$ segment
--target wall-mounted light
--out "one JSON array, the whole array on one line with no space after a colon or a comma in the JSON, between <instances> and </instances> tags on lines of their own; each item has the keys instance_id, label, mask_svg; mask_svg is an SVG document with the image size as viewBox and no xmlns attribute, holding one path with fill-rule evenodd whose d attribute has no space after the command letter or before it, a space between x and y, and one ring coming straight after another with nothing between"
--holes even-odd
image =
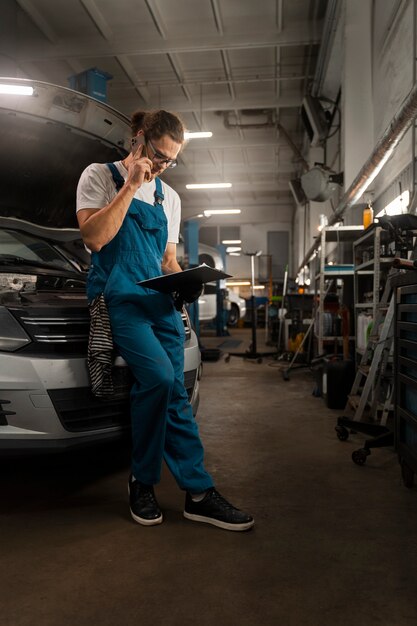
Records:
<instances>
[{"instance_id":1,"label":"wall-mounted light","mask_svg":"<svg viewBox=\"0 0 417 626\"><path fill-rule=\"evenodd\" d=\"M208 217L212 215L223 215L240 214L242 210L238 209L210 209L208 210L204 210L204 214L207 218Z\"/></svg>"},{"instance_id":2,"label":"wall-mounted light","mask_svg":"<svg viewBox=\"0 0 417 626\"><path fill-rule=\"evenodd\" d=\"M384 215L396 215L406 213L409 204L410 198L410 194L409 190L405 190L404 192L399 195L382 210L374 217L381 217Z\"/></svg>"},{"instance_id":3,"label":"wall-mounted light","mask_svg":"<svg viewBox=\"0 0 417 626\"><path fill-rule=\"evenodd\" d=\"M212 137L213 133L210 131L200 131L196 132L186 131L184 134L185 139L187 140L191 139L208 138Z\"/></svg>"},{"instance_id":4,"label":"wall-mounted light","mask_svg":"<svg viewBox=\"0 0 417 626\"><path fill-rule=\"evenodd\" d=\"M235 239L237 240L222 240L222 244L227 245L227 244L232 245L236 245L241 244L241 240L239 239L240 240Z\"/></svg>"},{"instance_id":5,"label":"wall-mounted light","mask_svg":"<svg viewBox=\"0 0 417 626\"><path fill-rule=\"evenodd\" d=\"M19 85L8 84L0 83L0 94L15 95L33 96L34 91L33 87L29 86Z\"/></svg>"},{"instance_id":6,"label":"wall-mounted light","mask_svg":"<svg viewBox=\"0 0 417 626\"><path fill-rule=\"evenodd\" d=\"M186 184L186 188L190 190L203 189L213 189L228 188L232 187L232 183L200 183L198 184Z\"/></svg>"}]
</instances>

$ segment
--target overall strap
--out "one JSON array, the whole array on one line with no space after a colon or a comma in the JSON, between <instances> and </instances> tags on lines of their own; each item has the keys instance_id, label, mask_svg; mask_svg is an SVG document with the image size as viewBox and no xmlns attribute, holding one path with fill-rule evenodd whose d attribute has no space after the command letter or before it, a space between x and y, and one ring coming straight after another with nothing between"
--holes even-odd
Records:
<instances>
[{"instance_id":1,"label":"overall strap","mask_svg":"<svg viewBox=\"0 0 417 626\"><path fill-rule=\"evenodd\" d=\"M164 196L162 189L162 184L159 178L157 178L159 177L155 178L155 183L154 202L154 206L162 205L163 204Z\"/></svg>"},{"instance_id":2,"label":"overall strap","mask_svg":"<svg viewBox=\"0 0 417 626\"><path fill-rule=\"evenodd\" d=\"M106 164L110 171L111 171L114 183L115 183L116 189L118 191L122 188L124 184L124 180L114 163L108 163Z\"/></svg>"}]
</instances>

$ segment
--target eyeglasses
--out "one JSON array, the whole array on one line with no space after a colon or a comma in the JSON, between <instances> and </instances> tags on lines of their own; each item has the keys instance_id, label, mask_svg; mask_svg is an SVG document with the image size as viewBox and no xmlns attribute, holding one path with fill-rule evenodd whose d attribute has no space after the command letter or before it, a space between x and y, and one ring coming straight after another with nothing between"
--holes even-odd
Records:
<instances>
[{"instance_id":1,"label":"eyeglasses","mask_svg":"<svg viewBox=\"0 0 417 626\"><path fill-rule=\"evenodd\" d=\"M157 150L155 148L150 140L147 140L147 145L149 145L154 153L152 157L148 157L154 162L159 165L166 165L167 168L172 168L176 167L178 163L177 159L168 158L166 155L164 155Z\"/></svg>"}]
</instances>

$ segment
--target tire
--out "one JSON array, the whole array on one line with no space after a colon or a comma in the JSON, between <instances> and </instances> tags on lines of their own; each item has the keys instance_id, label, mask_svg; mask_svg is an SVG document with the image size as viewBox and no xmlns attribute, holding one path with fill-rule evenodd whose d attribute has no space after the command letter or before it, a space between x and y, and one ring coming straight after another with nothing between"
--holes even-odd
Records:
<instances>
[{"instance_id":1,"label":"tire","mask_svg":"<svg viewBox=\"0 0 417 626\"><path fill-rule=\"evenodd\" d=\"M230 327L236 327L239 319L240 317L240 313L239 308L236 304L232 303L231 308L229 314L227 325Z\"/></svg>"}]
</instances>

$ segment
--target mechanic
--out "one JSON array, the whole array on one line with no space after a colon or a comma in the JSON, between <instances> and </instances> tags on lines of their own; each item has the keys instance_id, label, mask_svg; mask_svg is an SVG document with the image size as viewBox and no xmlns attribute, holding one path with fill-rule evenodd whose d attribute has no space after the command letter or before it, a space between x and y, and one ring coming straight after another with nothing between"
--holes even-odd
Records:
<instances>
[{"instance_id":1,"label":"mechanic","mask_svg":"<svg viewBox=\"0 0 417 626\"><path fill-rule=\"evenodd\" d=\"M254 526L253 518L230 504L214 487L212 478L204 467L204 451L183 381L184 353L184 327L180 311L183 301L190 302L199 297L203 285L196 285L176 298L139 286L138 281L181 270L176 258L181 206L178 194L158 178L164 171L177 165L177 157L184 144L184 125L175 114L160 110L134 113L131 120L132 150L123 161L105 164L92 163L82 173L77 190L77 217L82 237L91 254L91 264L87 285L87 294L90 305L98 298L103 297L108 310L114 346L129 366L134 378L131 395L132 445L132 470L128 481L130 510L134 521L146 526L161 524L163 516L154 492L154 485L160 481L163 458L180 488L186 491L184 514L186 518L231 530L246 530Z\"/></svg>"}]
</instances>

